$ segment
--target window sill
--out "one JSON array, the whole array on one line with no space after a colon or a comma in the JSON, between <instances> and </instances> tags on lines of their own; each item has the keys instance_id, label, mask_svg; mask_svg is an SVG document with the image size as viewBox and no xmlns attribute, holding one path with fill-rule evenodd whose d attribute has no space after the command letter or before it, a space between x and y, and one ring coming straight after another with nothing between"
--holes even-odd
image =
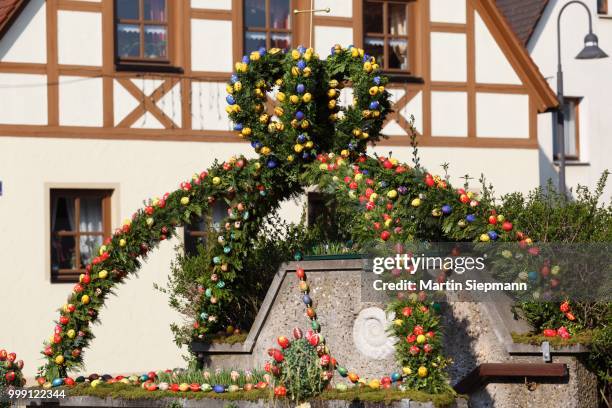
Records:
<instances>
[{"instance_id":1,"label":"window sill","mask_svg":"<svg viewBox=\"0 0 612 408\"><path fill-rule=\"evenodd\" d=\"M590 166L590 164L589 162L585 162L578 160L568 160L566 159L565 165L566 167L570 167L575 166L575 167L582 166ZM558 167L560 164L561 163L557 160L556 159L553 163L554 165Z\"/></svg>"},{"instance_id":2,"label":"window sill","mask_svg":"<svg viewBox=\"0 0 612 408\"><path fill-rule=\"evenodd\" d=\"M420 83L420 84L424 83L423 78L416 76L412 74L393 72L387 72L383 71L383 74L389 78L389 82L394 83Z\"/></svg>"},{"instance_id":3,"label":"window sill","mask_svg":"<svg viewBox=\"0 0 612 408\"><path fill-rule=\"evenodd\" d=\"M121 72L143 72L147 73L151 72L172 73L177 73L181 74L185 72L182 67L173 66L165 64L155 64L137 63L119 62L115 64L116 71Z\"/></svg>"}]
</instances>

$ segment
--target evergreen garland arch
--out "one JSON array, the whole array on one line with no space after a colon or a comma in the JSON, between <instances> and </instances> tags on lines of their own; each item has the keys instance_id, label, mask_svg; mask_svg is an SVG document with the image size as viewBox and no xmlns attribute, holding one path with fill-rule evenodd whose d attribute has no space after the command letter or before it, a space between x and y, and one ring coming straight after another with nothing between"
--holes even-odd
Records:
<instances>
[{"instance_id":1,"label":"evergreen garland arch","mask_svg":"<svg viewBox=\"0 0 612 408\"><path fill-rule=\"evenodd\" d=\"M193 337L214 333L223 323L224 304L237 295L232 292L232 281L243 271L241 259L249 255L250 240L255 236L264 217L283 200L303 190L304 186L316 184L334 193L340 205L356 207L352 230L356 240L401 243L424 237L454 241L529 240L508 221L497 215L491 203L461 189L455 190L441 177L432 175L418 165L412 167L389 157L371 157L366 154L367 146L380 140L383 121L392 108L386 86L388 79L382 74L376 60L355 47L343 48L337 45L326 60L321 60L312 49L299 48L285 53L278 49L255 51L236 64L236 70L227 86L227 111L237 133L249 141L260 157L253 159L233 157L181 183L179 189L160 198L151 199L146 207L139 210L107 239L60 309L53 334L44 344L43 353L47 360L40 373L48 379L63 377L83 364L83 352L93 338L92 327L106 298L118 284L140 267L140 261L162 241L175 235L176 228L190 222L193 216L200 216L219 199L230 203L227 217L210 254L210 266L199 278L198 315L193 316ZM348 86L353 90L353 106L342 107L339 100L343 88ZM274 91L278 102L273 114L266 112L267 96Z\"/></svg>"}]
</instances>

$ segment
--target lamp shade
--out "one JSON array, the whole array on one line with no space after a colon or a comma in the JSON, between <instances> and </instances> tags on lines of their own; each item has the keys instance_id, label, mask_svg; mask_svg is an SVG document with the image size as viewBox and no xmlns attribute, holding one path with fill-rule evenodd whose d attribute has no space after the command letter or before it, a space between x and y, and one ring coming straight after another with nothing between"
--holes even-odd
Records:
<instances>
[{"instance_id":1,"label":"lamp shade","mask_svg":"<svg viewBox=\"0 0 612 408\"><path fill-rule=\"evenodd\" d=\"M576 59L596 59L609 57L603 50L599 48L598 43L598 38L595 34L591 32L585 36L584 42L585 46L581 52L576 56Z\"/></svg>"}]
</instances>

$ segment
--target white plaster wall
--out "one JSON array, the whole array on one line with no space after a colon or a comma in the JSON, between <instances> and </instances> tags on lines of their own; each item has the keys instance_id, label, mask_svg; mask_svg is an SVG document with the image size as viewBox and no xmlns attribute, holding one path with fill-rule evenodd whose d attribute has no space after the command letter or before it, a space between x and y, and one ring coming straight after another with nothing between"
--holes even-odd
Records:
<instances>
[{"instance_id":1,"label":"white plaster wall","mask_svg":"<svg viewBox=\"0 0 612 408\"><path fill-rule=\"evenodd\" d=\"M28 4L11 27L0 40L0 61L5 62L13 62L46 63L46 9L44 0L32 0Z\"/></svg>"},{"instance_id":2,"label":"white plaster wall","mask_svg":"<svg viewBox=\"0 0 612 408\"><path fill-rule=\"evenodd\" d=\"M419 147L419 155L421 159L421 165L433 174L444 174L441 164L450 163L449 173L451 177L451 182L456 186L463 185L464 181L461 177L467 174L474 178L469 184L478 190L478 179L481 173L485 174L489 182L493 183L497 196L515 191L526 192L538 186L540 180L534 175L538 174L538 149L487 148ZM379 146L369 150L385 156L392 150L392 156L406 163L412 163L412 149L408 147ZM508 167L499 163L520 163L520 166L514 166L509 176Z\"/></svg>"},{"instance_id":3,"label":"white plaster wall","mask_svg":"<svg viewBox=\"0 0 612 408\"><path fill-rule=\"evenodd\" d=\"M200 19L191 19L192 31L191 51L192 69L196 71L221 72L231 72L233 68L232 43L232 25L231 21L212 20Z\"/></svg>"},{"instance_id":4,"label":"white plaster wall","mask_svg":"<svg viewBox=\"0 0 612 408\"><path fill-rule=\"evenodd\" d=\"M353 29L351 28L332 27L322 26L314 26L314 45L315 51L319 54L321 59L326 59L330 54L331 49L335 44L339 44L344 47L353 44Z\"/></svg>"},{"instance_id":5,"label":"white plaster wall","mask_svg":"<svg viewBox=\"0 0 612 408\"><path fill-rule=\"evenodd\" d=\"M522 138L529 138L529 95L524 95L485 93L476 93L476 133L478 137Z\"/></svg>"},{"instance_id":6,"label":"white plaster wall","mask_svg":"<svg viewBox=\"0 0 612 408\"><path fill-rule=\"evenodd\" d=\"M214 9L218 9L231 10L231 0L191 0L191 7L195 8Z\"/></svg>"},{"instance_id":7,"label":"white plaster wall","mask_svg":"<svg viewBox=\"0 0 612 408\"><path fill-rule=\"evenodd\" d=\"M476 80L479 83L520 84L522 84L510 63L493 37L479 14L475 10L475 56L476 62L475 66Z\"/></svg>"},{"instance_id":8,"label":"white plaster wall","mask_svg":"<svg viewBox=\"0 0 612 408\"><path fill-rule=\"evenodd\" d=\"M467 92L446 92L432 91L431 96L432 128L432 136L442 136L463 137L467 136Z\"/></svg>"},{"instance_id":9,"label":"white plaster wall","mask_svg":"<svg viewBox=\"0 0 612 408\"><path fill-rule=\"evenodd\" d=\"M102 50L101 13L97 12L87 12L60 10L58 12L58 60L59 64L79 65L98 66L102 66Z\"/></svg>"},{"instance_id":10,"label":"white plaster wall","mask_svg":"<svg viewBox=\"0 0 612 408\"><path fill-rule=\"evenodd\" d=\"M0 110L0 124L14 124L43 125L47 125L47 77L43 75L15 74L9 73L0 73L0 99L2 107Z\"/></svg>"},{"instance_id":11,"label":"white plaster wall","mask_svg":"<svg viewBox=\"0 0 612 408\"><path fill-rule=\"evenodd\" d=\"M129 93L118 81L114 80L113 85L114 93L113 91L114 121L115 125L119 124L124 118L138 106L140 102Z\"/></svg>"},{"instance_id":12,"label":"white plaster wall","mask_svg":"<svg viewBox=\"0 0 612 408\"><path fill-rule=\"evenodd\" d=\"M578 165L569 165L566 170L567 186L574 186L579 183L593 187L605 169L612 169L612 122L609 117L612 110L612 75L612 59L586 60L578 60L574 58L583 47L583 39L588 31L588 21L585 10L579 5L572 5L565 10L561 22L562 50L562 60L564 76L564 95L583 98L580 104L580 159ZM559 11L564 2L556 0L549 3L528 44L528 50L552 89L556 90L557 55L556 24ZM543 171L540 178L545 179L555 172L552 164L552 119L539 115L538 122L538 132L539 143L542 147L541 160ZM612 56L612 20L596 17L596 0L586 0L593 16L593 31L598 35L600 47ZM606 201L612 201L612 183L609 183L604 195Z\"/></svg>"},{"instance_id":13,"label":"white plaster wall","mask_svg":"<svg viewBox=\"0 0 612 408\"><path fill-rule=\"evenodd\" d=\"M227 104L225 100L226 92L224 83L202 82L193 81L192 84L192 128L198 130L206 129L215 130L230 130L232 127L225 111Z\"/></svg>"},{"instance_id":14,"label":"white plaster wall","mask_svg":"<svg viewBox=\"0 0 612 408\"><path fill-rule=\"evenodd\" d=\"M103 124L103 113L102 78L93 78L69 76L60 76L59 97L59 117L60 125L75 126L86 126L101 127Z\"/></svg>"},{"instance_id":15,"label":"white plaster wall","mask_svg":"<svg viewBox=\"0 0 612 408\"><path fill-rule=\"evenodd\" d=\"M165 94L157 103L157 105L166 115L169 118L174 122L177 127L181 126L182 115L181 108L181 98L182 96L180 82L177 82L170 91Z\"/></svg>"},{"instance_id":16,"label":"white plaster wall","mask_svg":"<svg viewBox=\"0 0 612 408\"><path fill-rule=\"evenodd\" d=\"M433 22L456 23L466 23L466 5L465 0L430 0L430 20Z\"/></svg>"},{"instance_id":17,"label":"white plaster wall","mask_svg":"<svg viewBox=\"0 0 612 408\"><path fill-rule=\"evenodd\" d=\"M223 159L242 153L252 158L252 150L248 144L154 142L0 137L0 172L4 190L0 200L0 244L2 259L0 278L3 284L2 306L7 312L2 314L2 324L11 330L0 330L0 345L17 353L26 361L25 374L31 378L42 361L40 353L42 343L52 332L58 308L63 304L73 284L49 284L46 248L49 237L45 220L50 210L44 206L45 183L99 183L119 185L116 195L118 207L114 209L113 228L141 207L144 200L178 188L178 183L209 167L216 158ZM177 240L171 240L153 252L138 275L119 287L116 296L111 296L101 314L102 325L95 325L93 330L96 337L86 355L87 371L114 374L155 370L184 365L180 351L173 343L169 323L179 321L179 316L168 307L167 296L153 290L153 283L164 284Z\"/></svg>"},{"instance_id":18,"label":"white plaster wall","mask_svg":"<svg viewBox=\"0 0 612 408\"><path fill-rule=\"evenodd\" d=\"M459 33L453 33L431 32L431 80L436 81L465 82L467 79L467 60L466 35Z\"/></svg>"},{"instance_id":19,"label":"white plaster wall","mask_svg":"<svg viewBox=\"0 0 612 408\"><path fill-rule=\"evenodd\" d=\"M325 15L341 17L352 17L352 0L315 0L314 5L314 9L321 9L330 8L330 13L319 13L316 15Z\"/></svg>"}]
</instances>

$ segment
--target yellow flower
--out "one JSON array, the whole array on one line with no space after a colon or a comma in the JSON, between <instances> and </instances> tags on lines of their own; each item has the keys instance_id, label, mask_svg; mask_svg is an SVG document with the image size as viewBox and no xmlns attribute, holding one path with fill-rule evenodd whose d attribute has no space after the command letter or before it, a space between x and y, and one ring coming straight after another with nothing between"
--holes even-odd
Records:
<instances>
[{"instance_id":1,"label":"yellow flower","mask_svg":"<svg viewBox=\"0 0 612 408\"><path fill-rule=\"evenodd\" d=\"M295 60L299 59L301 55L299 51L294 49L294 50L291 51L291 55L294 60Z\"/></svg>"},{"instance_id":2,"label":"yellow flower","mask_svg":"<svg viewBox=\"0 0 612 408\"><path fill-rule=\"evenodd\" d=\"M359 57L359 50L357 48L353 47L352 49L351 47L351 56L354 58Z\"/></svg>"},{"instance_id":3,"label":"yellow flower","mask_svg":"<svg viewBox=\"0 0 612 408\"><path fill-rule=\"evenodd\" d=\"M417 207L421 205L421 200L420 198L416 198L411 201L411 205L414 207Z\"/></svg>"},{"instance_id":4,"label":"yellow flower","mask_svg":"<svg viewBox=\"0 0 612 408\"><path fill-rule=\"evenodd\" d=\"M287 155L287 160L288 162L292 162L294 160L294 156L293 155L289 155L288 157Z\"/></svg>"},{"instance_id":5,"label":"yellow flower","mask_svg":"<svg viewBox=\"0 0 612 408\"><path fill-rule=\"evenodd\" d=\"M186 205L189 204L189 197L185 196L186 197L182 197L180 201L182 205Z\"/></svg>"},{"instance_id":6,"label":"yellow flower","mask_svg":"<svg viewBox=\"0 0 612 408\"><path fill-rule=\"evenodd\" d=\"M301 128L304 129L308 129L310 124L308 120L303 120L301 124Z\"/></svg>"},{"instance_id":7,"label":"yellow flower","mask_svg":"<svg viewBox=\"0 0 612 408\"><path fill-rule=\"evenodd\" d=\"M371 111L369 110L363 110L362 112L362 116L365 118L367 118L371 116Z\"/></svg>"},{"instance_id":8,"label":"yellow flower","mask_svg":"<svg viewBox=\"0 0 612 408\"><path fill-rule=\"evenodd\" d=\"M488 234L481 234L479 239L480 239L481 242L487 242L491 239L490 238Z\"/></svg>"},{"instance_id":9,"label":"yellow flower","mask_svg":"<svg viewBox=\"0 0 612 408\"><path fill-rule=\"evenodd\" d=\"M359 136L363 133L362 132L361 130L356 128L357 129L353 129L353 132L352 130L353 135L358 137Z\"/></svg>"},{"instance_id":10,"label":"yellow flower","mask_svg":"<svg viewBox=\"0 0 612 408\"><path fill-rule=\"evenodd\" d=\"M412 371L410 367L406 366L402 368L402 371L404 375L408 375L412 374Z\"/></svg>"},{"instance_id":11,"label":"yellow flower","mask_svg":"<svg viewBox=\"0 0 612 408\"><path fill-rule=\"evenodd\" d=\"M337 100L333 99L328 102L328 108L330 109L334 109L336 106L336 101Z\"/></svg>"},{"instance_id":12,"label":"yellow flower","mask_svg":"<svg viewBox=\"0 0 612 408\"><path fill-rule=\"evenodd\" d=\"M226 87L226 91L228 94L232 94L234 91L234 89L232 85L231 84L227 84Z\"/></svg>"},{"instance_id":13,"label":"yellow flower","mask_svg":"<svg viewBox=\"0 0 612 408\"><path fill-rule=\"evenodd\" d=\"M260 123L265 124L269 121L269 116L266 114L262 114L259 118Z\"/></svg>"},{"instance_id":14,"label":"yellow flower","mask_svg":"<svg viewBox=\"0 0 612 408\"><path fill-rule=\"evenodd\" d=\"M285 100L286 95L282 92L278 92L277 96L276 94L276 99L281 102Z\"/></svg>"},{"instance_id":15,"label":"yellow flower","mask_svg":"<svg viewBox=\"0 0 612 408\"><path fill-rule=\"evenodd\" d=\"M339 83L337 80L334 79L329 82L329 86L332 88L334 88L338 87Z\"/></svg>"},{"instance_id":16,"label":"yellow flower","mask_svg":"<svg viewBox=\"0 0 612 408\"><path fill-rule=\"evenodd\" d=\"M422 378L426 377L428 374L428 369L424 366L422 366L418 368L418 376Z\"/></svg>"},{"instance_id":17,"label":"yellow flower","mask_svg":"<svg viewBox=\"0 0 612 408\"><path fill-rule=\"evenodd\" d=\"M250 55L250 60L255 61L259 60L260 58L260 53L257 51L252 51Z\"/></svg>"},{"instance_id":18,"label":"yellow flower","mask_svg":"<svg viewBox=\"0 0 612 408\"><path fill-rule=\"evenodd\" d=\"M268 52L268 53L273 55L276 54L281 51L280 49L275 47L276 48L271 48Z\"/></svg>"},{"instance_id":19,"label":"yellow flower","mask_svg":"<svg viewBox=\"0 0 612 408\"><path fill-rule=\"evenodd\" d=\"M262 147L260 151L262 155L269 155L271 151L271 149L269 147L265 146L263 147Z\"/></svg>"},{"instance_id":20,"label":"yellow flower","mask_svg":"<svg viewBox=\"0 0 612 408\"><path fill-rule=\"evenodd\" d=\"M369 136L369 134L365 132L362 133L362 138L365 139L367 139Z\"/></svg>"},{"instance_id":21,"label":"yellow flower","mask_svg":"<svg viewBox=\"0 0 612 408\"><path fill-rule=\"evenodd\" d=\"M372 64L369 62L365 62L363 66L363 70L368 73L372 71Z\"/></svg>"},{"instance_id":22,"label":"yellow flower","mask_svg":"<svg viewBox=\"0 0 612 408\"><path fill-rule=\"evenodd\" d=\"M341 156L344 157L348 157L349 155L349 151L345 149L341 151Z\"/></svg>"},{"instance_id":23,"label":"yellow flower","mask_svg":"<svg viewBox=\"0 0 612 408\"><path fill-rule=\"evenodd\" d=\"M387 193L387 197L390 199L394 199L396 198L398 194L396 190L391 190Z\"/></svg>"},{"instance_id":24,"label":"yellow flower","mask_svg":"<svg viewBox=\"0 0 612 408\"><path fill-rule=\"evenodd\" d=\"M275 115L279 116L279 117L283 115L284 113L283 107L277 106L274 110Z\"/></svg>"},{"instance_id":25,"label":"yellow flower","mask_svg":"<svg viewBox=\"0 0 612 408\"><path fill-rule=\"evenodd\" d=\"M241 134L246 137L247 136L251 135L252 132L251 128L247 127L246 127L242 129Z\"/></svg>"},{"instance_id":26,"label":"yellow flower","mask_svg":"<svg viewBox=\"0 0 612 408\"><path fill-rule=\"evenodd\" d=\"M297 67L293 67L292 66L291 71L292 76L296 77L298 76L300 71L299 70Z\"/></svg>"},{"instance_id":27,"label":"yellow flower","mask_svg":"<svg viewBox=\"0 0 612 408\"><path fill-rule=\"evenodd\" d=\"M242 83L239 81L235 83L234 82L233 88L235 89L233 90L237 92L241 91L242 87Z\"/></svg>"},{"instance_id":28,"label":"yellow flower","mask_svg":"<svg viewBox=\"0 0 612 408\"><path fill-rule=\"evenodd\" d=\"M305 93L302 98L305 103L309 103L312 99L312 94L310 93Z\"/></svg>"},{"instance_id":29,"label":"yellow flower","mask_svg":"<svg viewBox=\"0 0 612 408\"><path fill-rule=\"evenodd\" d=\"M108 271L104 270L100 271L98 275L100 279L106 279L108 276Z\"/></svg>"},{"instance_id":30,"label":"yellow flower","mask_svg":"<svg viewBox=\"0 0 612 408\"><path fill-rule=\"evenodd\" d=\"M379 93L381 93L385 91L385 87L383 86L379 86L378 89Z\"/></svg>"},{"instance_id":31,"label":"yellow flower","mask_svg":"<svg viewBox=\"0 0 612 408\"><path fill-rule=\"evenodd\" d=\"M295 146L294 144L294 151L297 153L303 152L302 151L304 147L304 146L300 144L296 144Z\"/></svg>"},{"instance_id":32,"label":"yellow flower","mask_svg":"<svg viewBox=\"0 0 612 408\"><path fill-rule=\"evenodd\" d=\"M313 145L313 141L308 141L305 143L305 147L309 149L313 147L314 143Z\"/></svg>"},{"instance_id":33,"label":"yellow flower","mask_svg":"<svg viewBox=\"0 0 612 408\"><path fill-rule=\"evenodd\" d=\"M290 98L291 103L296 104L299 102L299 97L296 95L291 95Z\"/></svg>"},{"instance_id":34,"label":"yellow flower","mask_svg":"<svg viewBox=\"0 0 612 408\"><path fill-rule=\"evenodd\" d=\"M329 98L333 98L335 97L337 93L336 89L332 88L328 90L327 95Z\"/></svg>"},{"instance_id":35,"label":"yellow flower","mask_svg":"<svg viewBox=\"0 0 612 408\"><path fill-rule=\"evenodd\" d=\"M310 76L312 72L310 67L305 67L303 71L303 73L304 77L308 77Z\"/></svg>"},{"instance_id":36,"label":"yellow flower","mask_svg":"<svg viewBox=\"0 0 612 408\"><path fill-rule=\"evenodd\" d=\"M369 89L369 93L371 96L375 96L378 92L378 87L376 86L374 86Z\"/></svg>"}]
</instances>

